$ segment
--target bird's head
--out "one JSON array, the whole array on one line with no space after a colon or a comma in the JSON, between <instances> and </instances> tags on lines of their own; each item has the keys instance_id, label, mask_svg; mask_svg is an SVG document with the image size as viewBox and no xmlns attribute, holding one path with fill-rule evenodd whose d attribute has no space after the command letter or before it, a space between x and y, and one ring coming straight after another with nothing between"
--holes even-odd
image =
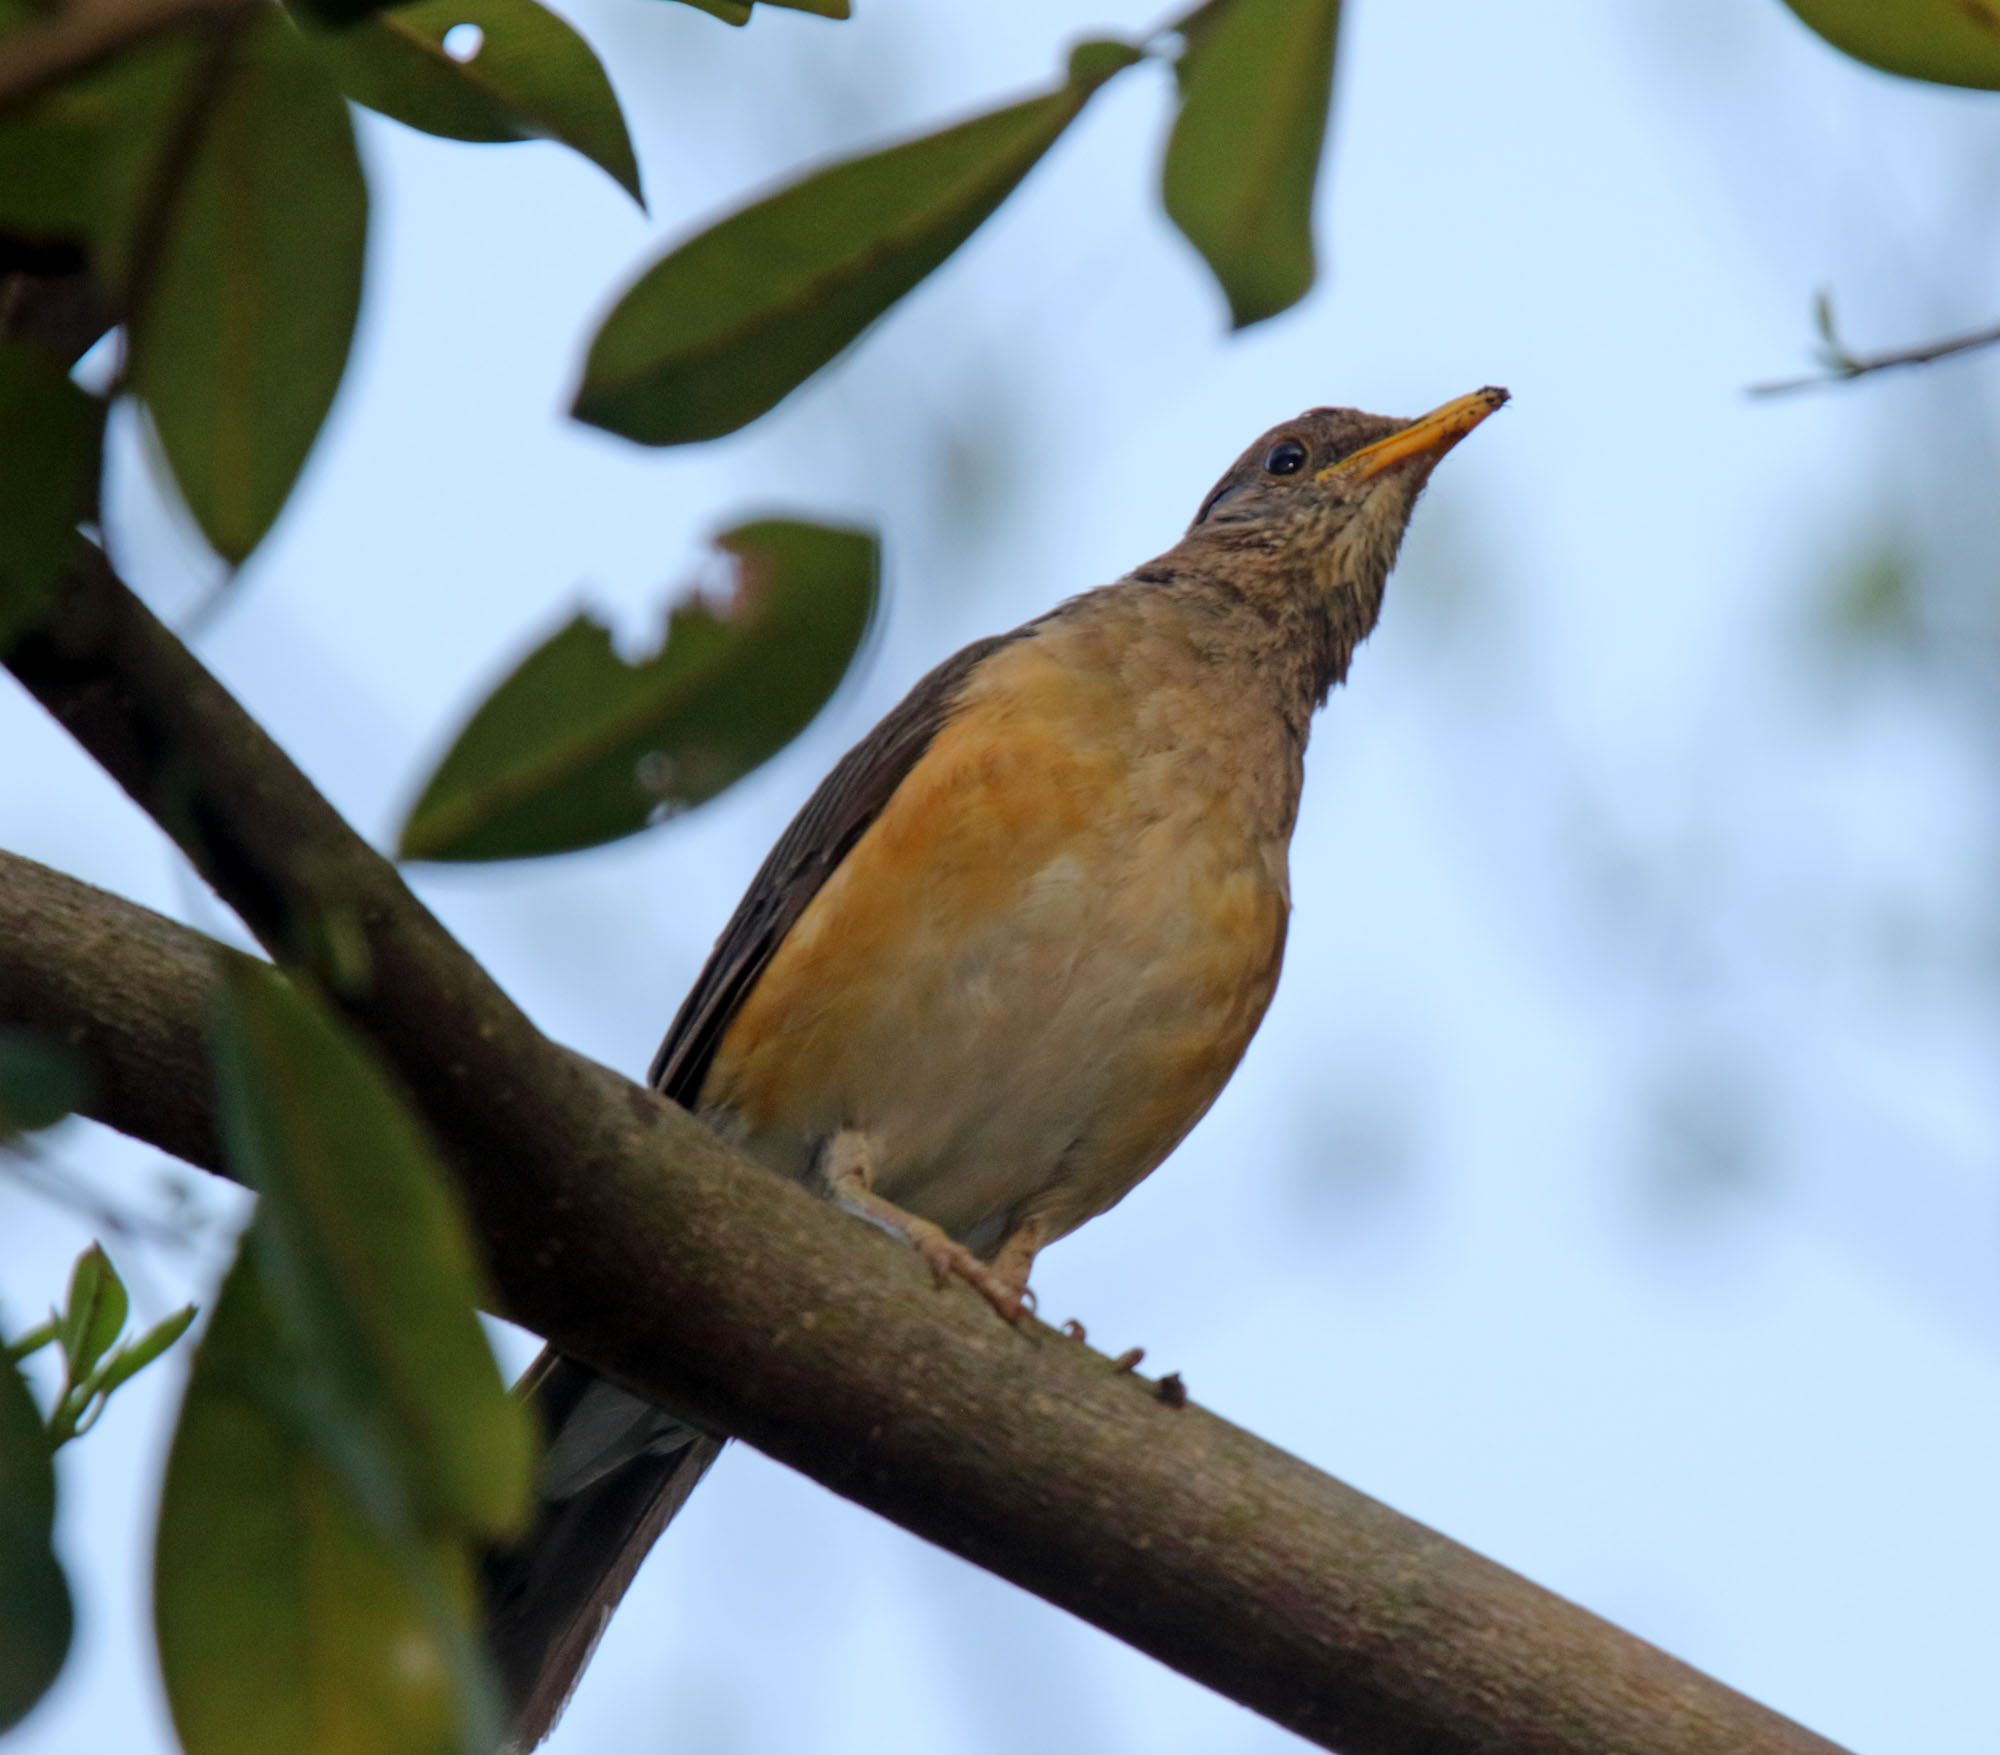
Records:
<instances>
[{"instance_id":1,"label":"bird's head","mask_svg":"<svg viewBox=\"0 0 2000 1755\"><path fill-rule=\"evenodd\" d=\"M1285 592L1308 592L1353 641L1373 624L1386 578L1418 495L1445 452L1509 399L1506 390L1488 386L1411 421L1342 408L1315 408L1266 432L1241 455L1205 499L1182 545L1238 557L1230 571L1244 571L1244 562Z\"/></svg>"}]
</instances>

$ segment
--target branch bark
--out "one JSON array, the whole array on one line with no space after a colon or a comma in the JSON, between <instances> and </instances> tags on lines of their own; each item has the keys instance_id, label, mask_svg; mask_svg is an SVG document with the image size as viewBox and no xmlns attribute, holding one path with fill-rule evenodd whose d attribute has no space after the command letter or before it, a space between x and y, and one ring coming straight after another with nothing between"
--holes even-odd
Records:
<instances>
[{"instance_id":1,"label":"branch bark","mask_svg":"<svg viewBox=\"0 0 2000 1755\"><path fill-rule=\"evenodd\" d=\"M244 13L269 0L70 0L42 21L10 31L0 41L0 110L26 100L49 87L95 67L118 52L161 31L207 16Z\"/></svg>"},{"instance_id":2,"label":"branch bark","mask_svg":"<svg viewBox=\"0 0 2000 1755\"><path fill-rule=\"evenodd\" d=\"M1193 1406L1174 1408L1095 1352L1036 1324L1012 1331L962 1288L935 1289L913 1256L732 1152L679 1108L546 1040L240 708L90 551L50 624L10 655L14 673L172 835L276 955L312 964L390 1060L453 1158L508 1313L643 1393L675 1403L919 1534L1018 1583L1308 1738L1351 1755L1594 1755L1626 1750L1657 1755L1838 1755L1832 1745L1590 1615ZM96 1112L194 1161L215 1162L194 1040L209 952L196 934L12 859L0 929L0 993L8 1009L96 1046L108 1067Z\"/></svg>"}]
</instances>

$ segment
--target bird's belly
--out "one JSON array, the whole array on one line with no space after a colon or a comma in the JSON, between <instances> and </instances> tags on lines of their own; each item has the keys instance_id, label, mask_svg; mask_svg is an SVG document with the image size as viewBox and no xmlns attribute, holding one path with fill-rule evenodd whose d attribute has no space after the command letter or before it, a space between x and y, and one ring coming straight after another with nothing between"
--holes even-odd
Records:
<instances>
[{"instance_id":1,"label":"bird's belly","mask_svg":"<svg viewBox=\"0 0 2000 1755\"><path fill-rule=\"evenodd\" d=\"M1249 831L1224 804L1073 738L936 748L918 786L906 785L802 914L724 1037L702 1099L758 1157L796 1175L834 1131L857 1130L869 1139L877 1192L979 1246L994 1240L1030 1201L1055 1236L1111 1204L1161 1159L1209 1105L1240 1057L1274 989L1285 926L1284 847Z\"/></svg>"}]
</instances>

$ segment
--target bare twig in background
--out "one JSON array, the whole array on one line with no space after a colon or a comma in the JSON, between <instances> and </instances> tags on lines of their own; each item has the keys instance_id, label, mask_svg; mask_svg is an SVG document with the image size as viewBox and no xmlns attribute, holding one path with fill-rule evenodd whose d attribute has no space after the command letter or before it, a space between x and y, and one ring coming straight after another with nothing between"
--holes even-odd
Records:
<instances>
[{"instance_id":1,"label":"bare twig in background","mask_svg":"<svg viewBox=\"0 0 2000 1755\"><path fill-rule=\"evenodd\" d=\"M1868 355L1853 354L1837 336L1829 296L1823 292L1815 298L1815 320L1822 344L1815 354L1824 369L1819 373L1790 379L1762 382L1748 387L1748 395L1766 397L1850 381L1866 375L1901 368L1919 366L2000 343L2000 323L1915 346Z\"/></svg>"}]
</instances>

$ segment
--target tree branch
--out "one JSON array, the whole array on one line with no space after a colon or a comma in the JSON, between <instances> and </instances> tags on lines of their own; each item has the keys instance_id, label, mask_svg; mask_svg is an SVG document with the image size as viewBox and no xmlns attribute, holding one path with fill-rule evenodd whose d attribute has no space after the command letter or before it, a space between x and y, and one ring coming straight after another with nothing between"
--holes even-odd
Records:
<instances>
[{"instance_id":1,"label":"tree branch","mask_svg":"<svg viewBox=\"0 0 2000 1755\"><path fill-rule=\"evenodd\" d=\"M1038 1324L1013 1331L963 1288L936 1289L912 1255L733 1152L679 1108L546 1040L94 551L68 584L53 622L10 655L14 673L172 835L275 954L310 961L398 1070L455 1163L508 1313L642 1392L679 1405L928 1539L1024 1586L1300 1734L1349 1755L1596 1755L1623 1749L1658 1755L1838 1755L1830 1744L1622 1632L1197 1408L1166 1406L1145 1381ZM6 1002L130 1065L105 1081L97 1112L170 1148L213 1158L199 1113L207 1081L187 1052L207 955L198 936L11 859L0 980Z\"/></svg>"},{"instance_id":2,"label":"tree branch","mask_svg":"<svg viewBox=\"0 0 2000 1755\"><path fill-rule=\"evenodd\" d=\"M206 15L243 13L269 0L70 0L43 21L9 31L0 40L0 109L8 108L72 76L86 71L122 50L158 32Z\"/></svg>"},{"instance_id":3,"label":"tree branch","mask_svg":"<svg viewBox=\"0 0 2000 1755\"><path fill-rule=\"evenodd\" d=\"M1817 353L1824 369L1821 373L1788 379L1763 382L1747 387L1751 396L1768 397L1850 381L1873 373L1924 365L2000 343L2000 323L1910 347L1866 355L1852 354L1833 332L1831 309L1823 295L1818 302L1818 323L1824 343Z\"/></svg>"}]
</instances>

